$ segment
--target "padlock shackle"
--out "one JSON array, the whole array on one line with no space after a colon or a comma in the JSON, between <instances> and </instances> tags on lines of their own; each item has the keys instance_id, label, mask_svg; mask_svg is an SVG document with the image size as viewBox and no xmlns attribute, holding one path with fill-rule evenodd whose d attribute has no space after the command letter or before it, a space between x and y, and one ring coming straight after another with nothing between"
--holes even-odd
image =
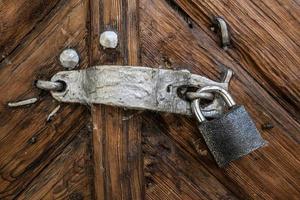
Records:
<instances>
[{"instance_id":1,"label":"padlock shackle","mask_svg":"<svg viewBox=\"0 0 300 200\"><path fill-rule=\"evenodd\" d=\"M197 89L197 93L216 93L222 96L222 97L228 106L230 108L236 105L235 101L233 99L227 90L224 89L218 86L208 86L201 88L198 91ZM201 111L200 104L200 98L193 100L191 106L192 110L195 115L197 119L200 123L206 121L206 119L202 113Z\"/></svg>"}]
</instances>

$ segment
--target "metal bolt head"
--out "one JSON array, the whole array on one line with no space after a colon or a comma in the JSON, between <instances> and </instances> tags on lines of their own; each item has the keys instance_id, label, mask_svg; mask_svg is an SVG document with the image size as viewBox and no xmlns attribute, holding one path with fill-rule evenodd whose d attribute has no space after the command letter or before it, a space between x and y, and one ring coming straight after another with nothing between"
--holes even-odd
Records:
<instances>
[{"instance_id":1,"label":"metal bolt head","mask_svg":"<svg viewBox=\"0 0 300 200\"><path fill-rule=\"evenodd\" d=\"M104 48L116 48L118 44L118 35L113 31L107 31L103 32L100 36L100 43L103 47Z\"/></svg>"},{"instance_id":2,"label":"metal bolt head","mask_svg":"<svg viewBox=\"0 0 300 200\"><path fill-rule=\"evenodd\" d=\"M73 49L65 49L60 55L60 62L62 66L68 69L74 69L77 65L78 67L79 61L79 56L77 52Z\"/></svg>"}]
</instances>

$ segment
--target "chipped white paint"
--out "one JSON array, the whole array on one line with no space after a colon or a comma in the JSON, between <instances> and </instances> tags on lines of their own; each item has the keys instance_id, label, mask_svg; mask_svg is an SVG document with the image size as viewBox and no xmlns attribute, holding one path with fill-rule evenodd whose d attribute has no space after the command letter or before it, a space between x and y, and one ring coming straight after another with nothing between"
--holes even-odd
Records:
<instances>
[{"instance_id":1,"label":"chipped white paint","mask_svg":"<svg viewBox=\"0 0 300 200\"><path fill-rule=\"evenodd\" d=\"M118 35L113 31L107 31L103 32L100 36L100 44L105 48L116 48L118 44Z\"/></svg>"},{"instance_id":2,"label":"chipped white paint","mask_svg":"<svg viewBox=\"0 0 300 200\"><path fill-rule=\"evenodd\" d=\"M87 104L103 104L141 110L144 109L181 114L191 115L191 107L189 102L180 98L177 93L178 87L186 85L190 86L201 87L209 85L216 85L226 89L228 88L228 83L221 83L213 81L205 77L199 75L193 74L186 70L177 71L164 69L142 67L122 66L99 66L89 68L85 70L67 71L60 72L53 76L51 81L64 81L67 85L66 90L62 92L52 91L52 96L59 101ZM202 112L206 116L214 116L223 111L223 103L216 100Z\"/></svg>"},{"instance_id":3,"label":"chipped white paint","mask_svg":"<svg viewBox=\"0 0 300 200\"><path fill-rule=\"evenodd\" d=\"M77 65L78 67L79 61L79 56L77 52L73 49L65 49L60 55L60 62L62 66L68 69L74 69Z\"/></svg>"}]
</instances>

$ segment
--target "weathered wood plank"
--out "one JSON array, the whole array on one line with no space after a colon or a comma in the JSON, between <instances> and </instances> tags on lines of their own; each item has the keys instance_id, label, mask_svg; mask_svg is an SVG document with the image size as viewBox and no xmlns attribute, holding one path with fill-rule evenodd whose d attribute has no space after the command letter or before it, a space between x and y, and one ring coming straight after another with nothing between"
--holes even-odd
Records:
<instances>
[{"instance_id":1,"label":"weathered wood plank","mask_svg":"<svg viewBox=\"0 0 300 200\"><path fill-rule=\"evenodd\" d=\"M228 52L230 56L241 64L241 68L250 74L253 79L265 90L269 93L272 98L277 101L296 120L300 123L300 72L299 68L300 62L300 32L299 34L300 24L299 18L300 12L300 7L299 2L293 0L281 2L277 0L271 2L267 0L255 1L232 0L228 1L204 1L198 0L190 1L176 0L178 3L196 23L203 27L208 27L213 16L223 16L231 27L230 31L233 43L233 49Z\"/></svg>"},{"instance_id":2,"label":"weathered wood plank","mask_svg":"<svg viewBox=\"0 0 300 200\"><path fill-rule=\"evenodd\" d=\"M0 2L0 55L4 55L0 66L0 199L49 199L53 198L86 199L142 199L144 195L141 147L141 131L143 135L143 149L145 157L146 191L146 199L296 199L300 196L298 176L300 163L298 157L300 136L299 93L299 3L295 1L224 1L142 0L140 4L141 21L137 11L138 1L134 0L123 1L91 0L89 6L87 0L47 1L4 1ZM198 132L194 119L176 115L129 111L105 106L92 106L94 128L93 141L93 153L95 169L94 190L89 185L90 175L87 171L88 150L89 139L84 130L90 116L85 109L77 105L64 105L52 122L45 123L46 117L56 105L48 94L33 88L33 81L38 78L48 79L56 72L62 70L57 58L61 50L66 47L75 47L81 55L81 67L102 64L140 65L141 56L143 65L157 67L161 65L165 68L183 68L216 80L226 65L237 73L230 89L237 101L245 105L255 120L264 138L270 142L268 147L261 149L223 169L219 169L214 162ZM233 48L226 52L219 48L219 38L209 30L212 15L223 15L229 22L233 38ZM98 41L100 33L107 30L116 30L119 34L120 43L117 49L102 49ZM33 105L21 108L8 108L6 104L10 101L28 98L39 95L40 101ZM142 55L140 55L138 26L141 22ZM260 127L267 122L271 122L275 128L266 130ZM91 31L88 35L86 28Z\"/></svg>"},{"instance_id":3,"label":"weathered wood plank","mask_svg":"<svg viewBox=\"0 0 300 200\"><path fill-rule=\"evenodd\" d=\"M90 175L87 166L89 166L91 161L89 157L90 157L89 146L88 148L90 138L92 133L88 131L85 124L82 129L81 129L76 133L76 137L66 147L54 160L29 184L25 191L21 193L18 199L30 200L49 199L68 199L73 200L88 199L92 199L92 196L90 188Z\"/></svg>"},{"instance_id":4,"label":"weathered wood plank","mask_svg":"<svg viewBox=\"0 0 300 200\"><path fill-rule=\"evenodd\" d=\"M34 81L39 78L48 80L55 73L63 69L58 62L59 53L66 47L73 47L77 49L81 56L81 66L86 67L88 63L87 60L87 51L85 39L87 34L86 27L87 5L87 1L77 0L70 0L60 2L39 25L35 27L31 33L23 43L16 49L1 63L0 74L0 92L1 96L0 101L0 199L13 199L22 193L35 177L39 175L43 169L57 157L70 142L87 121L89 116L87 111L83 108L75 105L62 105L61 109L51 122L46 123L47 115L54 109L57 104L47 92L42 92L34 87ZM21 99L25 99L34 96L39 97L39 102L30 106L12 109L7 107L7 102Z\"/></svg>"},{"instance_id":5,"label":"weathered wood plank","mask_svg":"<svg viewBox=\"0 0 300 200\"><path fill-rule=\"evenodd\" d=\"M30 36L30 34L36 26L38 26L43 20L55 7L58 4L59 0L48 0L44 1L34 0L27 0L23 1L13 0L3 0L0 4L0 30L1 34L0 43L1 61L13 51L18 45L22 45L22 41L26 40L26 36Z\"/></svg>"},{"instance_id":6,"label":"weathered wood plank","mask_svg":"<svg viewBox=\"0 0 300 200\"><path fill-rule=\"evenodd\" d=\"M122 109L105 106L92 105L92 113L94 128L93 141L94 145L95 185L95 197L98 199L143 199L144 192L143 177L143 164L141 148L141 140L139 118L128 118L128 113ZM92 65L103 64L139 65L139 50L138 21L137 0L131 0L126 1L116 0L93 0L90 5L91 15L91 43L90 62ZM103 49L99 44L99 35L106 30L113 30L117 32L119 39L119 43L117 49Z\"/></svg>"},{"instance_id":7,"label":"weathered wood plank","mask_svg":"<svg viewBox=\"0 0 300 200\"><path fill-rule=\"evenodd\" d=\"M299 134L299 125L282 106L259 85L242 67L239 60L235 60L219 47L217 41L214 41L207 33L209 28L207 26L198 28L196 27L190 30L189 26L180 17L176 16L176 12L170 12L169 7L165 4L154 1L148 3L142 4L142 8L147 7L143 13L141 32L141 40L143 44L142 54L143 64L151 66L164 65L167 58L173 64L171 68L185 68L195 73L204 74L213 79L217 79L224 67L229 67L237 73L233 82L231 90L233 95L237 98L238 102L242 102L257 119L258 124L262 124L268 121L278 123L285 134L293 139L297 142L300 141ZM153 17L156 12L165 14ZM278 137L281 137L280 131L276 131ZM189 41L183 41L186 37ZM165 66L170 68L169 63Z\"/></svg>"},{"instance_id":8,"label":"weathered wood plank","mask_svg":"<svg viewBox=\"0 0 300 200\"><path fill-rule=\"evenodd\" d=\"M141 20L142 64L148 66L156 66L161 65L166 68L185 68L195 73L203 74L213 79L217 78L224 67L229 67L235 71L235 77L231 85L230 89L237 102L244 104L254 119L264 138L269 141L269 145L234 163L225 169L217 168L210 154L202 155L207 149L197 129L195 120L171 115L163 114L161 118L149 118L149 124L162 126L166 127L166 134L179 146L190 154L211 174L215 177L239 198L244 199L270 199L274 198L287 199L296 199L299 194L298 167L300 163L297 155L299 151L299 134L300 126L297 120L297 114L287 111L287 107L297 110L294 105L299 99L298 93L294 92L290 97L295 98L291 104L286 103L283 96L272 90L271 86L262 82L252 74L261 72L255 63L249 61L248 56L238 56L243 52L234 39L234 49L227 52L219 48L219 38L209 30L211 15L206 15L204 11L199 12L200 8L196 9L192 6L192 1L179 1L184 5L190 5L185 11L193 14L197 24L193 22L183 10L173 9L165 2L157 0L148 1L144 0L140 3L142 11ZM286 79L298 81L296 74L291 73L297 69L298 58L295 54L295 46L289 38L288 46L284 46L280 43L282 49L287 48L286 52L292 52L288 58L292 61L285 61L284 55L277 55L281 66L280 70L284 70L282 65L287 64L288 70L280 74L277 69L272 69L278 76L269 75L283 83ZM267 53L267 57L259 56L257 61L265 72L270 69L266 63L270 63L268 59L275 59L272 55ZM201 10L210 10L209 4L213 3L216 8L219 4L215 1L201 1ZM253 35L251 40L246 36L238 39L244 43L254 40L261 41L259 35ZM264 130L260 127L267 122L274 124L274 129ZM290 91L299 91L299 85L294 82L288 86ZM266 37L272 42L277 43L274 38ZM158 184L151 193L155 193L155 188L163 187ZM243 10L243 6L239 5L239 10ZM259 48L263 49L263 45L259 43ZM235 22L234 28L240 26ZM238 33L233 37L239 37ZM172 189L172 183L168 186ZM224 13L214 13L220 15ZM278 53L277 49L273 51ZM250 52L254 52L253 48ZM233 15L238 18L238 15Z\"/></svg>"},{"instance_id":9,"label":"weathered wood plank","mask_svg":"<svg viewBox=\"0 0 300 200\"><path fill-rule=\"evenodd\" d=\"M229 190L212 174L191 155L175 140L170 137L169 136L168 132L170 132L169 127L164 123L164 119L158 114L154 114L149 112L144 112L143 115L142 127L143 143L143 150L145 157L145 165L146 195L147 199L198 199L239 199ZM184 125L179 123L182 121L179 118L177 126L176 127ZM208 154L207 150L203 150L202 154L204 155ZM176 133L180 136L180 130ZM183 131L185 129L181 127Z\"/></svg>"}]
</instances>

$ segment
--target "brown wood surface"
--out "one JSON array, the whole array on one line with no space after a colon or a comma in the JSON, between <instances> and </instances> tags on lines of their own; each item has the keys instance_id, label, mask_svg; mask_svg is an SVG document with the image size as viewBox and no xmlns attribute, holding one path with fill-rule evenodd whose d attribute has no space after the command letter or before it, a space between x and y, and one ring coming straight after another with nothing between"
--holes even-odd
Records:
<instances>
[{"instance_id":1,"label":"brown wood surface","mask_svg":"<svg viewBox=\"0 0 300 200\"><path fill-rule=\"evenodd\" d=\"M94 132L93 137L94 164L95 178L95 197L98 199L143 199L144 194L143 173L143 163L141 147L141 143L140 122L139 117L129 117L135 113L127 111L122 108L117 108L99 105L92 105L93 128ZM93 0L90 5L91 11L91 61L92 65L110 64L129 65L139 65L139 53L138 16L137 11L138 5L136 0ZM99 44L99 38L101 33L108 30L115 31L118 35L119 41L117 49L104 49Z\"/></svg>"},{"instance_id":2,"label":"brown wood surface","mask_svg":"<svg viewBox=\"0 0 300 200\"><path fill-rule=\"evenodd\" d=\"M232 194L240 199L299 199L299 135L300 131L299 118L299 74L299 22L293 15L299 15L299 7L296 2L290 1L279 7L278 2L262 1L257 6L254 2L246 1L179 1L177 5L175 1L141 0L141 25L142 59L143 65L157 66L162 65L169 68L184 68L196 73L202 74L216 80L225 66L234 70L235 76L230 87L231 93L239 103L244 104L255 121L264 138L269 141L269 145L233 163L229 167L222 169L217 168L197 130L195 120L166 114L159 116L143 116L154 128L147 131L153 144L157 143L156 148L160 148L159 139L153 139L158 127L174 144L165 151L157 151L157 154L147 153L145 159L149 154L156 166L149 179L153 178L153 172L157 173L154 180L150 181L152 185L146 191L148 198L159 199L185 199L186 193L190 193L178 186L176 175L183 169L190 169L192 158L174 165L174 173L170 175L172 183L158 181L156 177L160 175L159 171L167 171L160 158L180 161L180 151L176 152L176 147L183 152L187 159L190 154L198 163L187 176L190 183L194 183L195 175L213 177L226 188L227 192L216 194L210 198L219 199ZM233 38L233 47L227 52L219 47L219 38L210 29L212 17L216 15L222 16L228 21ZM217 188L206 183L198 183L196 187L208 189L195 199L207 199L213 193L208 190ZM270 4L267 13L263 13L259 8L260 4ZM261 128L264 123L270 123L274 125L273 129L265 130ZM149 171L154 167L150 164ZM276 24L273 18L278 19ZM201 171L202 166L206 171ZM168 194L173 193L173 198ZM285 32L290 32L288 36Z\"/></svg>"},{"instance_id":3,"label":"brown wood surface","mask_svg":"<svg viewBox=\"0 0 300 200\"><path fill-rule=\"evenodd\" d=\"M47 199L68 199L72 200L85 199L92 199L93 195L90 189L91 178L90 173L91 168L86 167L92 164L90 152L90 139L92 132L87 129L89 128L83 128L77 133L75 137L56 158L52 161L50 165L37 176L26 188L20 195L18 199L28 200L28 199L32 200Z\"/></svg>"},{"instance_id":4,"label":"brown wood surface","mask_svg":"<svg viewBox=\"0 0 300 200\"><path fill-rule=\"evenodd\" d=\"M144 199L245 199L299 199L300 195L299 145L300 137L300 2L296 0L259 0L255 1L237 0L189 0L56 0L32 1L2 0L0 4L0 183L0 199ZM133 111L98 105L89 109L81 105L61 104L61 108L52 121L46 123L46 116L60 103L53 100L49 92L43 92L34 87L34 80L39 79L49 80L53 74L64 69L59 65L58 55L66 47L74 47L80 54L80 68L103 64L124 64L187 70L217 80L224 68L230 68L236 73L230 85L230 91L238 103L244 104L269 145L231 164L225 169L218 168L209 152L196 127L197 123L194 118L163 113ZM220 39L210 28L213 16L223 16L229 24L232 40L232 46L227 52L220 48ZM119 46L115 49L103 49L99 43L99 35L105 30L116 30L119 36ZM33 105L17 108L8 108L7 102L25 99L39 96L39 101ZM265 124L273 124L273 128L263 128Z\"/></svg>"},{"instance_id":5,"label":"brown wood surface","mask_svg":"<svg viewBox=\"0 0 300 200\"><path fill-rule=\"evenodd\" d=\"M22 41L25 37L30 35L33 30L43 19L49 15L49 14L57 5L59 1L57 0L48 1L32 0L25 0L21 2L18 0L3 0L0 4L0 18L1 24L0 28L1 32L0 44L1 60L3 60L6 56L11 54L13 50L22 45Z\"/></svg>"},{"instance_id":6,"label":"brown wood surface","mask_svg":"<svg viewBox=\"0 0 300 200\"><path fill-rule=\"evenodd\" d=\"M49 196L59 196L68 195L73 191L79 192L84 196L90 196L90 188L85 183L88 177L80 179L73 178L69 176L62 176L67 169L62 166L68 163L77 163L78 158L70 156L66 163L63 153L79 132L86 127L90 117L88 110L83 106L61 104L61 108L51 122L46 122L47 115L57 106L58 102L55 102L48 92L43 92L34 87L34 81L38 78L48 80L54 74L62 69L58 61L59 54L65 47L72 47L77 49L81 56L80 67L88 67L87 54L88 50L86 40L87 36L86 21L88 2L83 0L68 0L66 1L44 1L41 6L39 1L4 1L0 2L1 12L1 35L5 35L6 40L1 40L1 47L6 47L1 50L1 55L5 55L0 65L0 152L0 199L13 199L19 197L25 197L32 200L35 196L40 197L39 190L30 189L36 185L45 185L44 191L45 199ZM25 99L39 96L39 101L32 105L13 109L7 106L7 102ZM55 189L61 186L60 181L71 182L70 188L64 187L65 194L62 194L62 189ZM79 149L69 154L85 153L85 144L78 145ZM49 170L49 182L56 181L56 183L47 184L47 180L40 177ZM77 176L84 176L81 170L72 172ZM78 185L85 186L75 191ZM54 173L61 173L57 177ZM74 164L74 170L78 164ZM61 166L57 167L60 161ZM9 24L4 27L4 23Z\"/></svg>"}]
</instances>

